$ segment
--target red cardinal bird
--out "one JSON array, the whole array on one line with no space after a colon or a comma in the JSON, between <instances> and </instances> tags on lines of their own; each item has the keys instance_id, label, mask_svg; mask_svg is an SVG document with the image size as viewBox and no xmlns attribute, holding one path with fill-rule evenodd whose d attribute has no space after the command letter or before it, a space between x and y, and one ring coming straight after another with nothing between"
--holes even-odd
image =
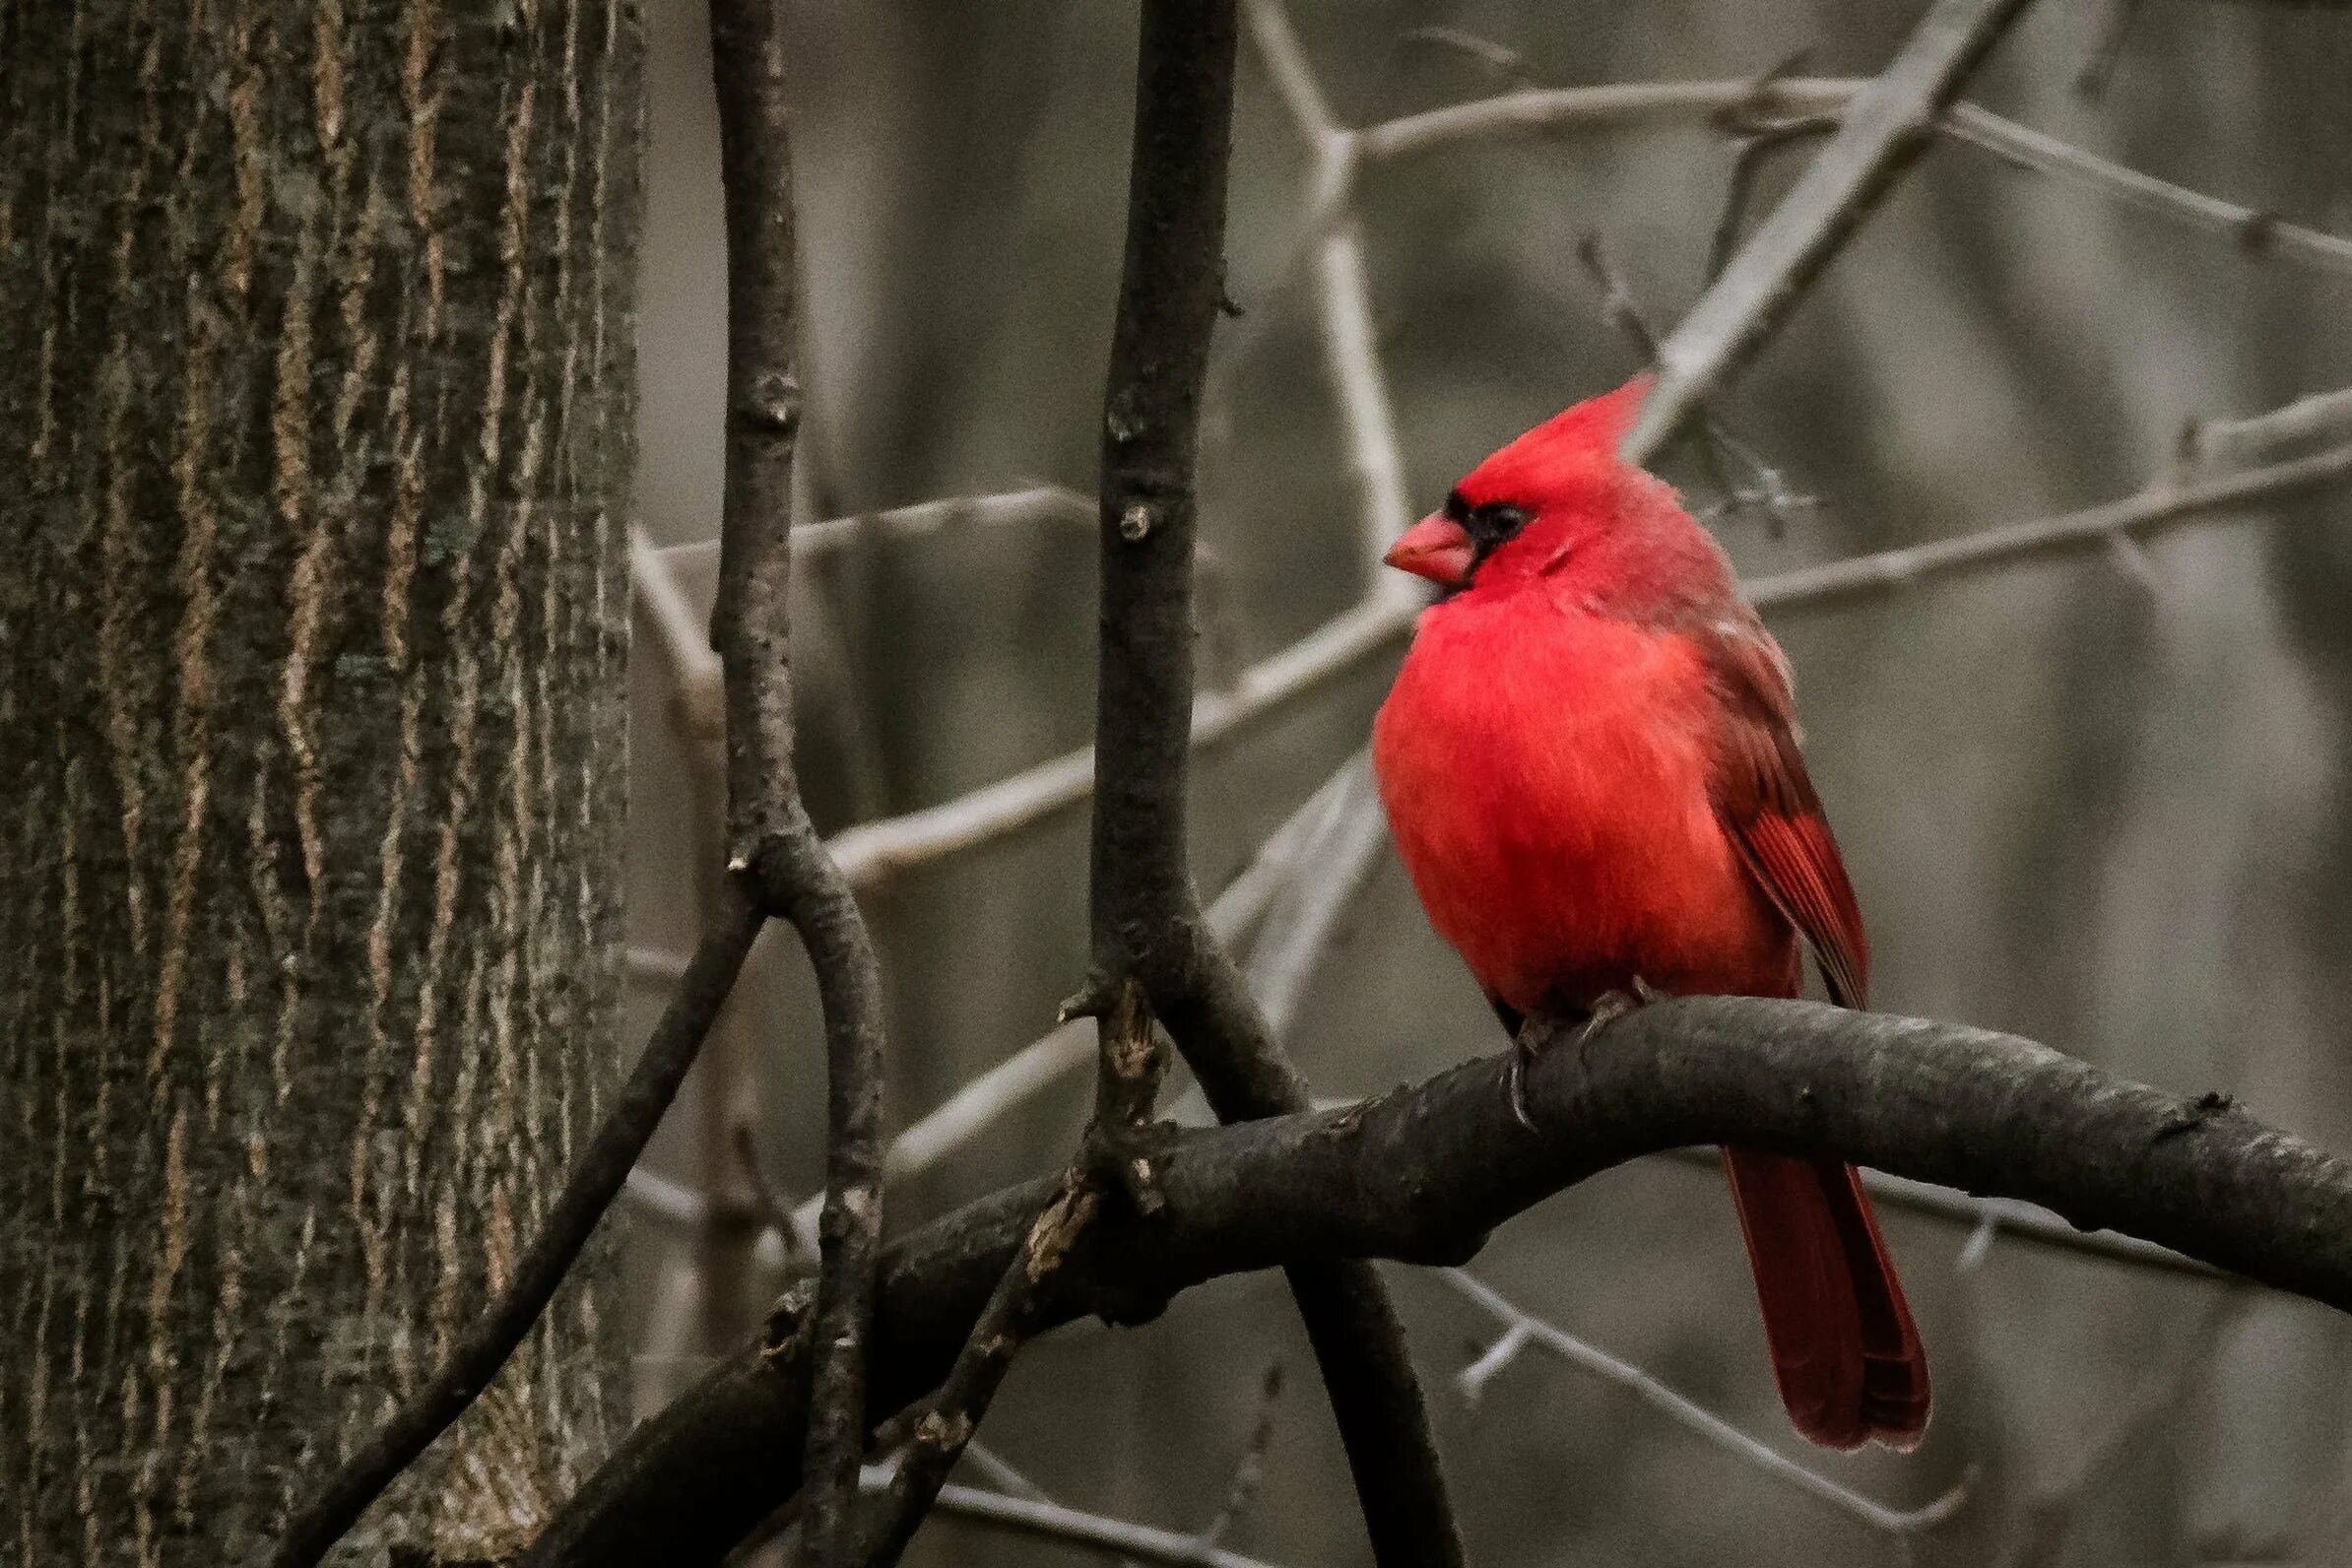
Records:
<instances>
[{"instance_id":1,"label":"red cardinal bird","mask_svg":"<svg viewBox=\"0 0 2352 1568\"><path fill-rule=\"evenodd\" d=\"M1737 592L1727 557L1664 484L1614 455L1650 384L1646 377L1561 413L1491 455L1388 553L1388 563L1456 591L1422 615L1413 644L1374 727L1373 757L1397 845L1435 930L1460 951L1509 1029L1527 1013L1603 1018L1651 992L1797 997L1808 947L1836 1003L1864 1007L1868 950L1857 902L1799 752L1788 667L1781 650ZM1797 1430L1826 1447L1916 1446L1929 1415L1929 1382L1920 1339L1854 1168L1834 1161L1729 1147L1723 1155L1745 1238L1780 1392Z\"/></svg>"}]
</instances>

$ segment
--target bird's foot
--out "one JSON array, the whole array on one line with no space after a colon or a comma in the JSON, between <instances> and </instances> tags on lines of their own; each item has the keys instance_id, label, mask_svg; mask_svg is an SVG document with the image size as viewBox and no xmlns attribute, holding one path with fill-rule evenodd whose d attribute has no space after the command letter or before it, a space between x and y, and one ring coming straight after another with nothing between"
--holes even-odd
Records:
<instances>
[{"instance_id":1,"label":"bird's foot","mask_svg":"<svg viewBox=\"0 0 2352 1568\"><path fill-rule=\"evenodd\" d=\"M1637 975L1632 979L1630 992L1613 990L1601 994L1571 1037L1580 1052L1598 1030L1641 1007L1664 999L1667 995ZM1510 1106L1516 1120L1531 1132L1538 1131L1526 1099L1526 1078L1543 1048L1524 1025L1514 1035L1506 1072L1506 1084Z\"/></svg>"}]
</instances>

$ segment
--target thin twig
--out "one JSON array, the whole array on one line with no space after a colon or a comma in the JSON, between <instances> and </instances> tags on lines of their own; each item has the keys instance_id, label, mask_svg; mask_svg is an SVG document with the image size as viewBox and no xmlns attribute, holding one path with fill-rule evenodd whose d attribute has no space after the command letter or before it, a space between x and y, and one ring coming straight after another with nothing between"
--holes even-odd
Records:
<instances>
[{"instance_id":1,"label":"thin twig","mask_svg":"<svg viewBox=\"0 0 2352 1568\"><path fill-rule=\"evenodd\" d=\"M675 1095L730 991L761 923L756 914L738 904L723 923L704 938L639 1058L502 1291L467 1329L435 1373L337 1471L317 1497L293 1520L270 1559L271 1568L314 1568L400 1473L474 1402L505 1363L555 1292L629 1174Z\"/></svg>"},{"instance_id":2,"label":"thin twig","mask_svg":"<svg viewBox=\"0 0 2352 1568\"><path fill-rule=\"evenodd\" d=\"M1218 1511L1197 1537L1203 1546L1217 1546L1253 1506L1263 1485L1267 1459L1274 1437L1283 1378L1281 1363L1271 1362L1262 1378L1251 1430Z\"/></svg>"},{"instance_id":3,"label":"thin twig","mask_svg":"<svg viewBox=\"0 0 2352 1568\"><path fill-rule=\"evenodd\" d=\"M632 527L629 534L632 606L654 634L653 645L659 652L670 675L672 724L691 766L697 754L716 748L724 738L725 716L722 670L710 647L706 622L696 616L673 568L671 554L658 549L641 527Z\"/></svg>"},{"instance_id":4,"label":"thin twig","mask_svg":"<svg viewBox=\"0 0 2352 1568\"><path fill-rule=\"evenodd\" d=\"M640 1166L630 1169L621 1195L641 1213L676 1229L690 1231L708 1223L711 1205L704 1193Z\"/></svg>"},{"instance_id":5,"label":"thin twig","mask_svg":"<svg viewBox=\"0 0 2352 1568\"><path fill-rule=\"evenodd\" d=\"M840 831L831 841L833 856L856 886L871 888L916 868L998 839L1089 801L1095 782L1095 753L1091 748L1069 752L941 804ZM1357 605L1279 652L1246 668L1228 691L1204 693L1194 707L1190 734L1194 751L1210 756L1268 721L1402 644L1410 631L1418 604L1387 599Z\"/></svg>"},{"instance_id":6,"label":"thin twig","mask_svg":"<svg viewBox=\"0 0 2352 1568\"><path fill-rule=\"evenodd\" d=\"M791 544L796 564L817 561L868 543L914 543L948 535L999 529L1029 529L1043 523L1075 527L1090 525L1095 514L1091 500L1063 486L1038 486L1015 490L944 497L890 509L804 522L793 529ZM663 548L656 553L670 561L706 567L719 549L715 539Z\"/></svg>"},{"instance_id":7,"label":"thin twig","mask_svg":"<svg viewBox=\"0 0 2352 1568\"><path fill-rule=\"evenodd\" d=\"M2285 496L2352 476L2352 444L2234 474L2148 491L2077 511L1758 578L1746 585L1746 593L1759 608L1775 608L1907 587L1927 578L2064 552L2121 535L2135 535L2199 514Z\"/></svg>"},{"instance_id":8,"label":"thin twig","mask_svg":"<svg viewBox=\"0 0 2352 1568\"><path fill-rule=\"evenodd\" d=\"M976 1438L966 1446L964 1460L999 1492L1032 1501L1051 1502L1051 1496L1025 1473Z\"/></svg>"},{"instance_id":9,"label":"thin twig","mask_svg":"<svg viewBox=\"0 0 2352 1568\"><path fill-rule=\"evenodd\" d=\"M690 957L685 954L650 947L630 947L626 951L624 961L626 974L633 980L673 985L684 976Z\"/></svg>"},{"instance_id":10,"label":"thin twig","mask_svg":"<svg viewBox=\"0 0 2352 1568\"><path fill-rule=\"evenodd\" d=\"M758 1149L755 1130L749 1121L740 1121L733 1127L733 1142L739 1166L756 1200L762 1221L779 1238L786 1264L802 1263L818 1258L819 1250L814 1214L810 1222L804 1224L797 1209L769 1174Z\"/></svg>"},{"instance_id":11,"label":"thin twig","mask_svg":"<svg viewBox=\"0 0 2352 1568\"><path fill-rule=\"evenodd\" d=\"M1814 504L1811 498L1792 492L1780 472L1702 402L1697 413L1704 440L1699 444L1710 484L1724 498L1720 505L1735 512L1752 498L1763 506L1771 538L1782 537L1790 513ZM1602 294L1601 313L1604 322L1620 332L1653 370L1657 364L1660 339L1634 297L1627 280L1609 257L1601 235L1591 232L1578 240L1577 257ZM1755 482L1752 490L1735 484L1723 468L1726 457L1747 469Z\"/></svg>"},{"instance_id":12,"label":"thin twig","mask_svg":"<svg viewBox=\"0 0 2352 1568\"><path fill-rule=\"evenodd\" d=\"M2077 95L2093 102L2103 98L2123 55L2132 27L2141 9L2141 0L2106 0L2105 15L2092 47L2074 78L2073 87Z\"/></svg>"},{"instance_id":13,"label":"thin twig","mask_svg":"<svg viewBox=\"0 0 2352 1568\"><path fill-rule=\"evenodd\" d=\"M1514 93L1443 107L1356 131L1357 156L1364 164L1417 156L1465 141L1512 135L1553 136L1570 131L1664 122L1705 121L1716 115L1766 108L1791 114L1844 114L1867 84L1861 79L1807 78L1777 82L1760 101L1751 79L1632 83ZM1931 120L1934 132L1978 148L2014 165L2104 192L2153 215L2177 219L2232 239L2263 258L2288 260L2339 275L2352 275L2352 238L2304 227L2138 171L1963 101L1949 106Z\"/></svg>"},{"instance_id":14,"label":"thin twig","mask_svg":"<svg viewBox=\"0 0 2352 1568\"><path fill-rule=\"evenodd\" d=\"M1003 1274L940 1389L920 1404L919 1412L901 1420L908 1433L880 1517L860 1560L870 1568L888 1568L899 1560L982 1420L1017 1350L1041 1324L1036 1310L1040 1291L1100 1207L1100 1196L1082 1175L1076 1172L1036 1220L1020 1252Z\"/></svg>"},{"instance_id":15,"label":"thin twig","mask_svg":"<svg viewBox=\"0 0 2352 1568\"><path fill-rule=\"evenodd\" d=\"M1935 0L1892 62L1848 103L1840 128L1775 210L1659 349L1660 376L1620 448L1628 462L1645 463L1697 407L1703 395L1725 382L1776 328L1925 145L1938 111L1960 93L1968 77L2030 0Z\"/></svg>"},{"instance_id":16,"label":"thin twig","mask_svg":"<svg viewBox=\"0 0 2352 1568\"><path fill-rule=\"evenodd\" d=\"M2205 420L2194 423L2183 433L2183 457L2191 464L2238 463L2271 454L2278 448L2317 438L2352 439L2352 388L2309 395L2263 414L2230 420Z\"/></svg>"},{"instance_id":17,"label":"thin twig","mask_svg":"<svg viewBox=\"0 0 2352 1568\"><path fill-rule=\"evenodd\" d=\"M727 675L728 867L757 909L792 924L810 955L825 1022L829 1094L826 1194L819 1230L821 1254L814 1333L815 1380L803 1465L808 1493L802 1540L803 1561L825 1568L847 1565L856 1546L854 1504L864 1445L868 1335L882 1221L882 995L878 961L846 879L827 856L802 802L794 760L792 696L787 659L792 474L801 404L797 374L794 197L783 53L769 0L712 0L710 12L727 238L729 333L725 489L712 640Z\"/></svg>"},{"instance_id":18,"label":"thin twig","mask_svg":"<svg viewBox=\"0 0 2352 1568\"><path fill-rule=\"evenodd\" d=\"M1340 786L1309 853L1300 858L1294 874L1269 910L1262 935L1251 950L1245 972L1274 1040L1285 1041L1292 1035L1310 984L1340 921L1379 864L1387 840L1386 825L1367 753L1360 752L1332 777Z\"/></svg>"},{"instance_id":19,"label":"thin twig","mask_svg":"<svg viewBox=\"0 0 2352 1568\"><path fill-rule=\"evenodd\" d=\"M1087 1134L1085 1151L1072 1164L1055 1199L1040 1213L1016 1258L1008 1266L947 1377L912 1421L882 1519L871 1532L863 1560L869 1568L889 1568L899 1559L979 1425L1019 1348L1040 1325L1039 1297L1115 1186L1144 1214L1157 1210L1157 1179L1143 1144L1166 1066L1141 985L1131 977L1103 1005L1098 1019L1098 1072L1095 1114Z\"/></svg>"},{"instance_id":20,"label":"thin twig","mask_svg":"<svg viewBox=\"0 0 2352 1568\"><path fill-rule=\"evenodd\" d=\"M1193 1537L1147 1526L1087 1513L1050 1502L1013 1497L965 1486L949 1485L943 1488L936 1504L940 1511L1050 1542L1091 1547L1107 1555L1177 1568L1274 1568L1273 1564L1218 1547L1203 1545Z\"/></svg>"},{"instance_id":21,"label":"thin twig","mask_svg":"<svg viewBox=\"0 0 2352 1568\"><path fill-rule=\"evenodd\" d=\"M1861 1175L1874 1206L1966 1226L1972 1233L1968 1249L1978 1249L1997 1235L2041 1249L2065 1252L2132 1268L2206 1279L2223 1276L2208 1265L2156 1244L2111 1231L2080 1229L2051 1211L2009 1199L1981 1197L1865 1168ZM1660 1157L1721 1178L1720 1152L1711 1146L1670 1150ZM1966 1249L1959 1265L1964 1271L1975 1265Z\"/></svg>"},{"instance_id":22,"label":"thin twig","mask_svg":"<svg viewBox=\"0 0 2352 1568\"><path fill-rule=\"evenodd\" d=\"M1578 1367L1629 1391L1672 1420L1764 1472L1796 1486L1881 1531L1899 1535L1916 1534L1950 1520L1967 1500L1971 1480L1965 1476L1943 1494L1918 1509L1897 1510L1867 1498L1791 1460L1767 1444L1709 1411L1642 1368L1632 1365L1534 1315L1462 1269L1448 1269L1440 1275L1459 1293L1477 1303L1505 1326L1490 1367L1482 1357L1480 1383L1498 1371L1512 1349L1537 1343Z\"/></svg>"}]
</instances>

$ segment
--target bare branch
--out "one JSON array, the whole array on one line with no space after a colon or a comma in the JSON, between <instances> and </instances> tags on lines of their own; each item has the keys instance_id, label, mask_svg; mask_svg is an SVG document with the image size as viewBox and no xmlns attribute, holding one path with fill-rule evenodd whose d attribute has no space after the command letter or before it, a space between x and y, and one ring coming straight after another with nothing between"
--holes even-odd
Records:
<instances>
[{"instance_id":1,"label":"bare branch","mask_svg":"<svg viewBox=\"0 0 2352 1568\"><path fill-rule=\"evenodd\" d=\"M943 1512L1050 1542L1092 1547L1110 1556L1179 1568L1274 1568L1270 1564L1169 1531L1082 1512L1047 1501L1013 1497L970 1487L951 1485L942 1488L937 1507Z\"/></svg>"},{"instance_id":2,"label":"bare branch","mask_svg":"<svg viewBox=\"0 0 2352 1568\"><path fill-rule=\"evenodd\" d=\"M626 950L624 962L627 973L631 979L673 985L683 977L690 960L689 956L653 947L631 947Z\"/></svg>"},{"instance_id":3,"label":"bare branch","mask_svg":"<svg viewBox=\"0 0 2352 1568\"><path fill-rule=\"evenodd\" d=\"M1266 1460L1274 1436L1283 1377L1279 1361L1271 1363L1262 1378L1251 1431L1220 1507L1196 1539L1204 1546L1216 1546L1245 1515L1255 1502L1264 1480Z\"/></svg>"},{"instance_id":4,"label":"bare branch","mask_svg":"<svg viewBox=\"0 0 2352 1568\"><path fill-rule=\"evenodd\" d=\"M724 735L725 713L721 667L710 647L707 626L699 621L677 578L669 554L655 547L641 527L632 527L629 538L632 602L638 615L650 628L670 676L672 698L671 721L691 762L693 752L717 746Z\"/></svg>"},{"instance_id":5,"label":"bare branch","mask_svg":"<svg viewBox=\"0 0 2352 1568\"><path fill-rule=\"evenodd\" d=\"M1866 84L1860 79L1804 78L1778 82L1759 99L1753 81L1742 79L1620 84L1514 93L1432 110L1355 132L1358 159L1367 163L1421 155L1459 142L1500 136L1552 136L1572 131L1663 122L1689 121L1759 109L1843 116ZM2016 166L2111 194L2152 215L2180 220L2228 237L2263 257L2291 261L2331 273L2352 275L2352 239L2311 229L2142 173L1969 103L1954 103L1933 117L1933 131L1992 154Z\"/></svg>"},{"instance_id":6,"label":"bare branch","mask_svg":"<svg viewBox=\"0 0 2352 1568\"><path fill-rule=\"evenodd\" d=\"M805 1224L796 1209L770 1175L758 1149L755 1129L749 1121L738 1121L731 1132L737 1161L756 1201L761 1221L778 1239L786 1264L814 1261L821 1255L816 1214Z\"/></svg>"},{"instance_id":7,"label":"bare branch","mask_svg":"<svg viewBox=\"0 0 2352 1568\"><path fill-rule=\"evenodd\" d=\"M942 804L841 831L829 843L836 860L855 886L869 888L916 867L994 840L1088 801L1094 788L1095 754L1090 747L1059 756ZM1418 604L1385 601L1358 605L1287 648L1245 669L1229 692L1204 693L1194 706L1190 737L1195 750L1209 755L1401 644L1409 632Z\"/></svg>"},{"instance_id":8,"label":"bare branch","mask_svg":"<svg viewBox=\"0 0 2352 1568\"><path fill-rule=\"evenodd\" d=\"M1696 408L1703 393L1727 380L1770 334L1926 144L1936 113L1960 92L1968 77L2029 0L1936 0L1888 67L1849 102L1839 130L1785 198L1659 349L1660 376L1620 448L1630 462L1645 462Z\"/></svg>"},{"instance_id":9,"label":"bare branch","mask_svg":"<svg viewBox=\"0 0 2352 1568\"><path fill-rule=\"evenodd\" d=\"M505 1363L568 1273L607 1209L624 1185L725 1002L761 923L755 914L739 905L702 942L633 1069L501 1292L466 1330L441 1366L338 1470L316 1498L293 1520L270 1559L271 1568L313 1568L407 1467L473 1403Z\"/></svg>"},{"instance_id":10,"label":"bare branch","mask_svg":"<svg viewBox=\"0 0 2352 1568\"><path fill-rule=\"evenodd\" d=\"M1927 578L2059 553L2120 536L2131 536L2198 514L2284 496L2352 476L2352 444L2300 458L2212 479L2157 489L2082 510L1763 577L1746 584L1747 595L1760 608L1775 608L1906 587Z\"/></svg>"},{"instance_id":11,"label":"bare branch","mask_svg":"<svg viewBox=\"0 0 2352 1568\"><path fill-rule=\"evenodd\" d=\"M1033 1224L1021 1250L1007 1267L938 1392L923 1403L887 1490L884 1511L861 1559L871 1568L891 1568L900 1558L983 1418L1017 1350L1038 1326L1038 1295L1099 1209L1101 1196L1076 1172Z\"/></svg>"},{"instance_id":12,"label":"bare branch","mask_svg":"<svg viewBox=\"0 0 2352 1568\"><path fill-rule=\"evenodd\" d=\"M1269 911L1264 932L1251 952L1245 972L1274 1040L1290 1037L1314 974L1343 915L1377 867L1388 835L1368 753L1361 751L1332 777L1338 788L1310 854L1300 857L1293 875Z\"/></svg>"},{"instance_id":13,"label":"bare branch","mask_svg":"<svg viewBox=\"0 0 2352 1568\"><path fill-rule=\"evenodd\" d=\"M1083 1019L1064 1023L964 1084L938 1107L901 1131L885 1154L884 1178L891 1183L910 1179L947 1160L1006 1114L1095 1059L1092 1032ZM1248 867L1216 897L1207 913L1209 929L1222 943L1240 941L1285 891L1310 859L1319 863L1326 839L1319 830L1347 784L1344 769L1320 788L1270 835ZM795 1215L806 1225L815 1224L817 1200L805 1202Z\"/></svg>"},{"instance_id":14,"label":"bare branch","mask_svg":"<svg viewBox=\"0 0 2352 1568\"><path fill-rule=\"evenodd\" d=\"M1095 511L1090 500L1066 487L1048 485L1008 491L945 497L885 510L805 522L792 529L791 543L795 563L813 562L868 543L907 543L983 529L1031 528L1039 524L1091 525ZM668 547L656 553L669 561L706 566L719 548L716 540Z\"/></svg>"},{"instance_id":15,"label":"bare branch","mask_svg":"<svg viewBox=\"0 0 2352 1568\"><path fill-rule=\"evenodd\" d=\"M1149 1216L1159 1209L1158 1177L1146 1150L1148 1123L1167 1066L1140 982L1129 977L1103 1005L1098 1019L1098 1070L1095 1112L1082 1150L1003 1275L941 1387L910 1423L906 1449L888 1488L888 1504L863 1558L870 1568L889 1568L897 1562L975 1432L1021 1344L1040 1327L1037 1309L1041 1294L1111 1192L1123 1193L1137 1211Z\"/></svg>"},{"instance_id":16,"label":"bare branch","mask_svg":"<svg viewBox=\"0 0 2352 1568\"><path fill-rule=\"evenodd\" d=\"M2180 1096L2131 1083L2029 1041L1959 1025L1760 998L1691 998L1656 1003L1613 1022L1586 1049L1541 1021L1527 1089L1540 1134L1518 1128L1502 1085L1504 1058L1476 1060L1360 1106L1185 1133L1159 1166L1166 1207L1147 1226L1106 1214L1066 1261L1045 1309L1057 1322L1104 1309L1125 1320L1207 1277L1311 1259L1373 1256L1459 1267L1497 1224L1560 1189L1630 1158L1689 1144L1728 1143L1832 1156L1976 1192L2037 1203L2080 1223L2132 1233L2279 1288L2352 1311L2352 1165L2251 1118L2219 1095ZM712 1561L790 1487L770 1460L798 1434L809 1382L787 1322L762 1353L736 1358L631 1436L554 1524L524 1564L592 1568L660 1558L681 1568ZM878 1322L880 1399L906 1399L947 1368L1052 1185L1031 1181L907 1235L888 1252Z\"/></svg>"},{"instance_id":17,"label":"bare branch","mask_svg":"<svg viewBox=\"0 0 2352 1568\"><path fill-rule=\"evenodd\" d=\"M1506 1330L1495 1350L1477 1364L1480 1386L1519 1348L1536 1343L1582 1369L1625 1389L1672 1420L1768 1474L1799 1488L1878 1530L1897 1535L1917 1534L1949 1520L1967 1500L1969 1481L1965 1478L1926 1506L1901 1511L1870 1500L1791 1460L1763 1442L1710 1412L1640 1367L1634 1366L1530 1313L1467 1272L1453 1269L1441 1272L1448 1284L1500 1320Z\"/></svg>"},{"instance_id":18,"label":"bare branch","mask_svg":"<svg viewBox=\"0 0 2352 1568\"><path fill-rule=\"evenodd\" d=\"M2321 437L2352 441L2352 388L2310 395L2270 412L2235 420L2211 420L2194 423L2183 436L2184 458L2195 467L2215 463L2240 463L2269 455L2282 447Z\"/></svg>"},{"instance_id":19,"label":"bare branch","mask_svg":"<svg viewBox=\"0 0 2352 1568\"><path fill-rule=\"evenodd\" d=\"M882 1223L882 1007L879 964L847 881L829 858L802 803L795 765L788 638L792 470L800 413L796 335L794 194L783 55L770 0L712 0L710 15L727 239L729 334L725 487L712 638L727 676L728 868L759 913L789 921L807 948L824 1015L828 1066L828 1151L806 1466L809 1478L802 1560L841 1568L856 1548L854 1505L865 1435L867 1345Z\"/></svg>"},{"instance_id":20,"label":"bare branch","mask_svg":"<svg viewBox=\"0 0 2352 1568\"><path fill-rule=\"evenodd\" d=\"M711 1206L705 1194L638 1165L628 1172L621 1195L641 1212L677 1229L691 1230L708 1223Z\"/></svg>"},{"instance_id":21,"label":"bare branch","mask_svg":"<svg viewBox=\"0 0 2352 1568\"><path fill-rule=\"evenodd\" d=\"M1195 730L1192 610L1199 413L1210 337L1222 294L1224 203L1236 30L1233 0L1145 0L1127 235L1106 397L1101 468L1101 635L1097 685L1096 776L1090 870L1094 976L1102 991L1136 978L1221 1117L1263 1116L1305 1106L1306 1084L1274 1044L1229 955L1206 926L1187 857L1186 791ZM1444 1568L1463 1559L1431 1431L1398 1318L1377 1276L1363 1264L1293 1268L1289 1275L1347 1452L1376 1559L1389 1568ZM1391 626L1407 620L1402 599L1397 608L1385 618Z\"/></svg>"}]
</instances>

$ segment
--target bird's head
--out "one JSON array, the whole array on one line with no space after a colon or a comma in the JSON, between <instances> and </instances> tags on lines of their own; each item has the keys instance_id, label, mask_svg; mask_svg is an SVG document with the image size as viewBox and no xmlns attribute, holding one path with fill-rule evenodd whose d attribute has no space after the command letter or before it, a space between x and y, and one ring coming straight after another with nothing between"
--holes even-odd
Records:
<instances>
[{"instance_id":1,"label":"bird's head","mask_svg":"<svg viewBox=\"0 0 2352 1568\"><path fill-rule=\"evenodd\" d=\"M1617 445L1634 422L1654 379L1645 373L1608 393L1576 404L1495 451L1459 482L1440 510L1411 527L1386 554L1387 564L1456 590L1503 591L1576 567L1581 575L1603 568L1604 559L1641 555L1655 520L1662 512L1696 533L1665 485L1617 457Z\"/></svg>"}]
</instances>

